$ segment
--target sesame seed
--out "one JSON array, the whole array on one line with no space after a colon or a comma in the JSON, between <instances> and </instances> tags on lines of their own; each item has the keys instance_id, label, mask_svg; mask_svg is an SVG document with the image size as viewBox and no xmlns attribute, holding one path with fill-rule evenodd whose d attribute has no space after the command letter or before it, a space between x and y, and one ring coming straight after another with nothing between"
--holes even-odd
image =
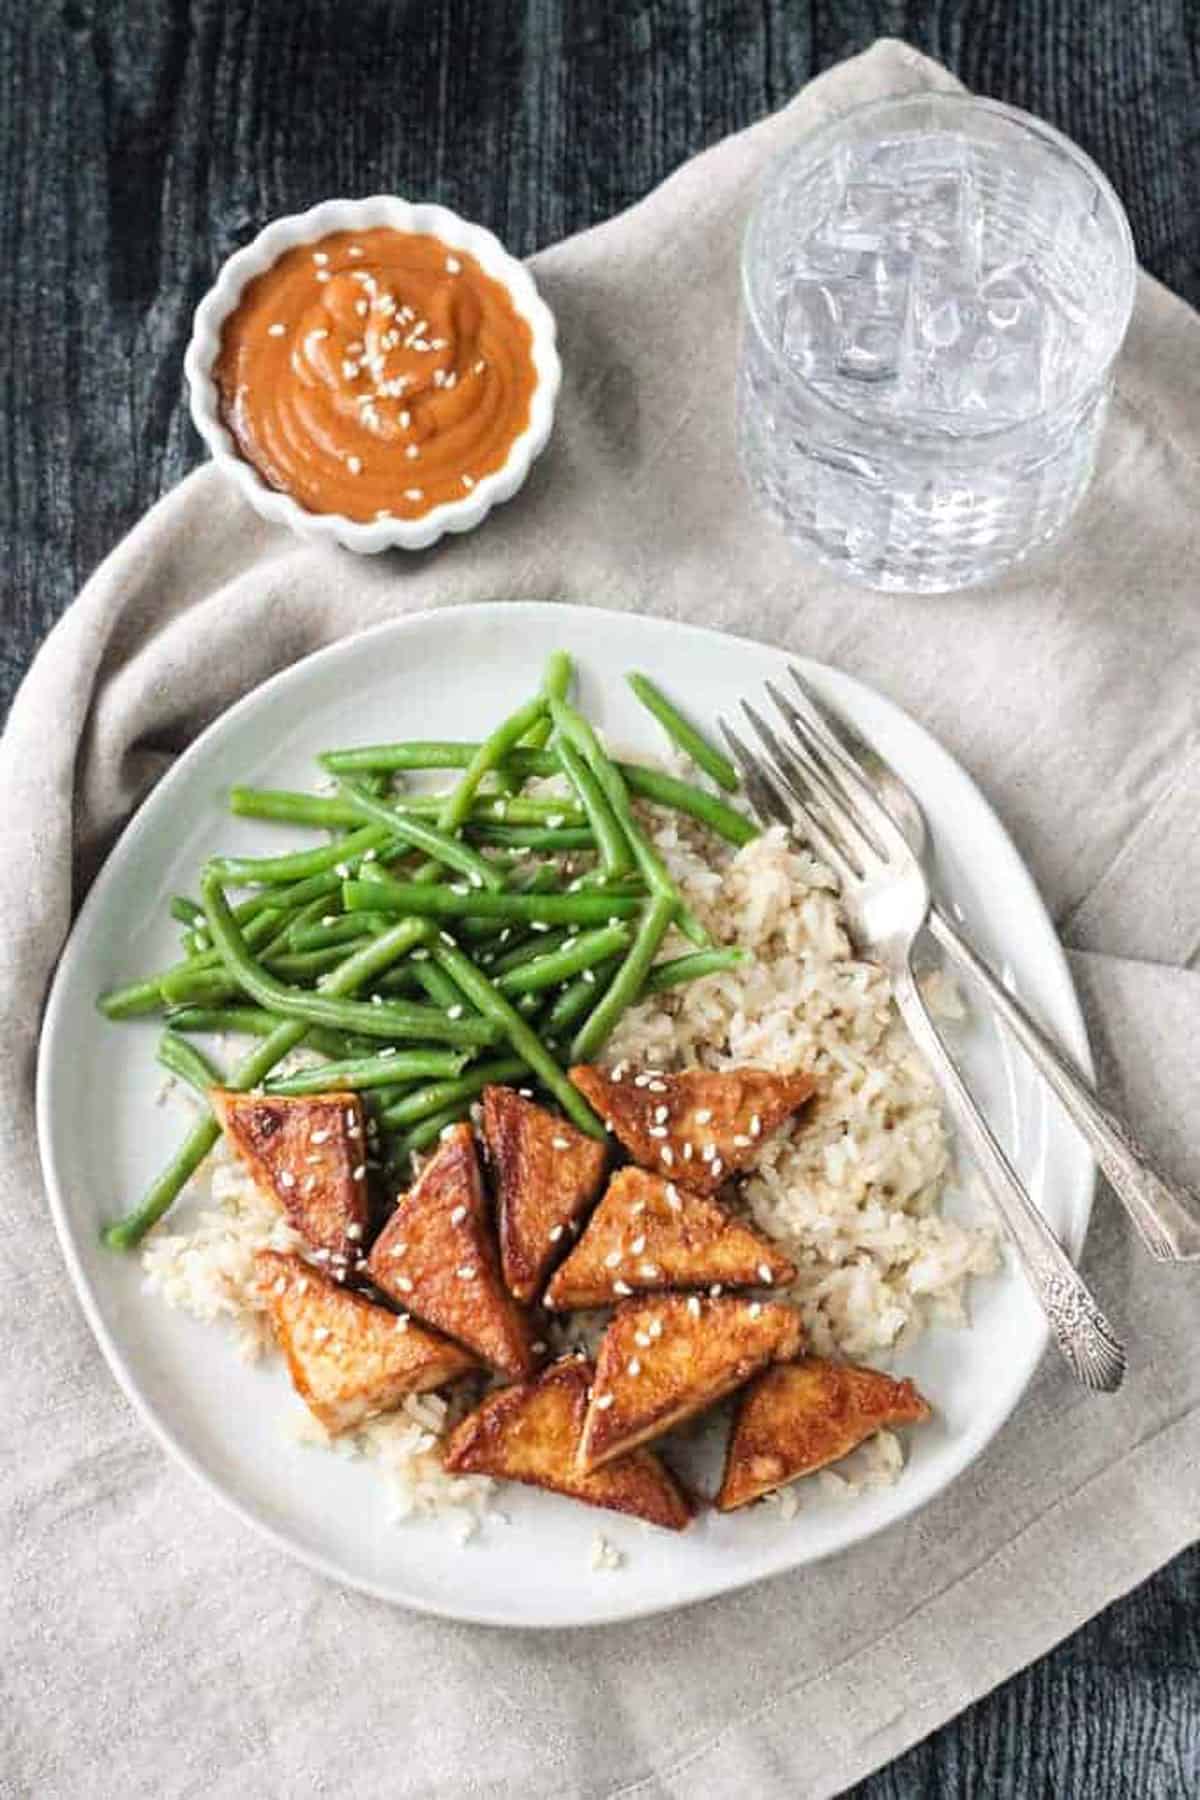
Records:
<instances>
[{"instance_id":1,"label":"sesame seed","mask_svg":"<svg viewBox=\"0 0 1200 1800\"><path fill-rule=\"evenodd\" d=\"M347 469L351 474L356 475L361 474L363 465L361 459L354 455L347 457Z\"/></svg>"},{"instance_id":2,"label":"sesame seed","mask_svg":"<svg viewBox=\"0 0 1200 1800\"><path fill-rule=\"evenodd\" d=\"M634 1077L634 1086L640 1089L648 1087L651 1077L643 1073Z\"/></svg>"},{"instance_id":3,"label":"sesame seed","mask_svg":"<svg viewBox=\"0 0 1200 1800\"><path fill-rule=\"evenodd\" d=\"M715 1283L710 1286L709 1291L710 1297L715 1298L719 1297L723 1291L722 1284Z\"/></svg>"},{"instance_id":4,"label":"sesame seed","mask_svg":"<svg viewBox=\"0 0 1200 1800\"><path fill-rule=\"evenodd\" d=\"M356 1181L362 1180L366 1174L366 1164L357 1164L352 1172L352 1178ZM361 1227L357 1228L348 1228L347 1235L351 1237L361 1237Z\"/></svg>"},{"instance_id":5,"label":"sesame seed","mask_svg":"<svg viewBox=\"0 0 1200 1800\"><path fill-rule=\"evenodd\" d=\"M594 968L588 968L581 972L585 985L593 985L598 981Z\"/></svg>"},{"instance_id":6,"label":"sesame seed","mask_svg":"<svg viewBox=\"0 0 1200 1800\"><path fill-rule=\"evenodd\" d=\"M639 1255L645 1250L646 1244L646 1236L643 1234L635 1238L631 1244L631 1253L635 1255Z\"/></svg>"},{"instance_id":7,"label":"sesame seed","mask_svg":"<svg viewBox=\"0 0 1200 1800\"><path fill-rule=\"evenodd\" d=\"M635 1341L641 1348L648 1348L652 1341L647 1333L639 1330L635 1334Z\"/></svg>"},{"instance_id":8,"label":"sesame seed","mask_svg":"<svg viewBox=\"0 0 1200 1800\"><path fill-rule=\"evenodd\" d=\"M486 363L482 358L473 365L473 373L477 375L483 373L486 367Z\"/></svg>"},{"instance_id":9,"label":"sesame seed","mask_svg":"<svg viewBox=\"0 0 1200 1800\"><path fill-rule=\"evenodd\" d=\"M751 1137L756 1137L761 1134L762 1124L760 1116L756 1113L751 1116L749 1123L749 1129Z\"/></svg>"},{"instance_id":10,"label":"sesame seed","mask_svg":"<svg viewBox=\"0 0 1200 1800\"><path fill-rule=\"evenodd\" d=\"M369 301L362 299L355 303L355 311L357 315L365 317L369 311Z\"/></svg>"},{"instance_id":11,"label":"sesame seed","mask_svg":"<svg viewBox=\"0 0 1200 1800\"><path fill-rule=\"evenodd\" d=\"M281 337L285 335L286 327L282 322L274 322L268 328L268 335L274 337Z\"/></svg>"},{"instance_id":12,"label":"sesame seed","mask_svg":"<svg viewBox=\"0 0 1200 1800\"><path fill-rule=\"evenodd\" d=\"M327 1141L330 1135L329 1129L314 1130L310 1135L310 1143L314 1145L319 1145Z\"/></svg>"},{"instance_id":13,"label":"sesame seed","mask_svg":"<svg viewBox=\"0 0 1200 1800\"><path fill-rule=\"evenodd\" d=\"M281 1295L286 1291L287 1285L287 1280L285 1276L281 1275L273 1285L273 1292L277 1295Z\"/></svg>"},{"instance_id":14,"label":"sesame seed","mask_svg":"<svg viewBox=\"0 0 1200 1800\"><path fill-rule=\"evenodd\" d=\"M329 1327L319 1326L314 1330L313 1335L314 1342L318 1343L322 1343L328 1339L331 1335Z\"/></svg>"},{"instance_id":15,"label":"sesame seed","mask_svg":"<svg viewBox=\"0 0 1200 1800\"><path fill-rule=\"evenodd\" d=\"M448 931L440 930L439 937L442 942L452 947L455 947L455 941L452 935Z\"/></svg>"},{"instance_id":16,"label":"sesame seed","mask_svg":"<svg viewBox=\"0 0 1200 1800\"><path fill-rule=\"evenodd\" d=\"M701 1160L706 1163L712 1163L717 1154L715 1144L710 1142L703 1147L701 1151Z\"/></svg>"},{"instance_id":17,"label":"sesame seed","mask_svg":"<svg viewBox=\"0 0 1200 1800\"><path fill-rule=\"evenodd\" d=\"M405 452L406 459L415 460L419 458L421 452L417 444L413 443L407 446Z\"/></svg>"},{"instance_id":18,"label":"sesame seed","mask_svg":"<svg viewBox=\"0 0 1200 1800\"><path fill-rule=\"evenodd\" d=\"M753 1141L750 1137L744 1134L735 1134L732 1141L735 1147L740 1148L746 1148L750 1147Z\"/></svg>"},{"instance_id":19,"label":"sesame seed","mask_svg":"<svg viewBox=\"0 0 1200 1800\"><path fill-rule=\"evenodd\" d=\"M610 1252L604 1258L605 1266L609 1268L614 1268L618 1267L622 1259L622 1252L618 1249Z\"/></svg>"},{"instance_id":20,"label":"sesame seed","mask_svg":"<svg viewBox=\"0 0 1200 1800\"><path fill-rule=\"evenodd\" d=\"M684 1143L682 1151L683 1159L690 1162L693 1158L694 1152L694 1145L689 1141Z\"/></svg>"},{"instance_id":21,"label":"sesame seed","mask_svg":"<svg viewBox=\"0 0 1200 1800\"><path fill-rule=\"evenodd\" d=\"M362 1241L363 1233L363 1228L361 1224L357 1223L351 1223L346 1228L346 1236L349 1241L354 1242ZM356 1170L356 1178L360 1178L359 1174ZM360 1173L365 1174L365 1167Z\"/></svg>"},{"instance_id":22,"label":"sesame seed","mask_svg":"<svg viewBox=\"0 0 1200 1800\"><path fill-rule=\"evenodd\" d=\"M761 1303L755 1302L750 1305L748 1310L750 1318L756 1320L761 1316L763 1310Z\"/></svg>"},{"instance_id":23,"label":"sesame seed","mask_svg":"<svg viewBox=\"0 0 1200 1800\"><path fill-rule=\"evenodd\" d=\"M654 1117L656 1122L661 1123L665 1122L669 1117L669 1107L666 1105L658 1105L654 1111Z\"/></svg>"},{"instance_id":24,"label":"sesame seed","mask_svg":"<svg viewBox=\"0 0 1200 1800\"><path fill-rule=\"evenodd\" d=\"M669 1091L666 1083L655 1079L651 1079L646 1082L647 1091L655 1093L665 1093ZM609 920L609 924L616 924L620 922L616 917Z\"/></svg>"},{"instance_id":25,"label":"sesame seed","mask_svg":"<svg viewBox=\"0 0 1200 1800\"><path fill-rule=\"evenodd\" d=\"M655 1318L648 1324L648 1330L650 1337L654 1340L661 1338L663 1331L663 1325L661 1319Z\"/></svg>"},{"instance_id":26,"label":"sesame seed","mask_svg":"<svg viewBox=\"0 0 1200 1800\"><path fill-rule=\"evenodd\" d=\"M644 1213L646 1205L645 1201L640 1200L633 1203L630 1208L631 1216L639 1216Z\"/></svg>"},{"instance_id":27,"label":"sesame seed","mask_svg":"<svg viewBox=\"0 0 1200 1800\"><path fill-rule=\"evenodd\" d=\"M719 1157L714 1157L711 1163L711 1172L714 1177L718 1176L722 1173L724 1166L722 1159Z\"/></svg>"},{"instance_id":28,"label":"sesame seed","mask_svg":"<svg viewBox=\"0 0 1200 1800\"><path fill-rule=\"evenodd\" d=\"M665 1145L661 1148L660 1155L663 1165L672 1166L674 1161L674 1153L669 1145Z\"/></svg>"},{"instance_id":29,"label":"sesame seed","mask_svg":"<svg viewBox=\"0 0 1200 1800\"><path fill-rule=\"evenodd\" d=\"M648 1134L649 1136L656 1139L663 1139L669 1136L669 1131L667 1126L659 1125L649 1127Z\"/></svg>"},{"instance_id":30,"label":"sesame seed","mask_svg":"<svg viewBox=\"0 0 1200 1800\"><path fill-rule=\"evenodd\" d=\"M457 274L461 272L462 265L458 258L451 255L446 257L445 262L445 268L447 273L452 274Z\"/></svg>"},{"instance_id":31,"label":"sesame seed","mask_svg":"<svg viewBox=\"0 0 1200 1800\"><path fill-rule=\"evenodd\" d=\"M462 486L469 491L474 487L475 483L473 478L468 474L464 473L461 477Z\"/></svg>"},{"instance_id":32,"label":"sesame seed","mask_svg":"<svg viewBox=\"0 0 1200 1800\"><path fill-rule=\"evenodd\" d=\"M357 245L350 245L347 251L348 256L355 259L361 258L364 253L361 247Z\"/></svg>"},{"instance_id":33,"label":"sesame seed","mask_svg":"<svg viewBox=\"0 0 1200 1800\"><path fill-rule=\"evenodd\" d=\"M669 1182L665 1189L665 1196L669 1205L673 1210L678 1211L682 1209L682 1201L677 1188Z\"/></svg>"},{"instance_id":34,"label":"sesame seed","mask_svg":"<svg viewBox=\"0 0 1200 1800\"><path fill-rule=\"evenodd\" d=\"M629 1360L627 1364L627 1372L631 1377L635 1377L639 1375L641 1371L641 1364L639 1359L635 1357Z\"/></svg>"},{"instance_id":35,"label":"sesame seed","mask_svg":"<svg viewBox=\"0 0 1200 1800\"><path fill-rule=\"evenodd\" d=\"M765 1262L758 1266L758 1274L765 1285L773 1285L773 1274L770 1268Z\"/></svg>"},{"instance_id":36,"label":"sesame seed","mask_svg":"<svg viewBox=\"0 0 1200 1800\"><path fill-rule=\"evenodd\" d=\"M386 508L376 509L374 516L377 520L389 519L393 516L390 510Z\"/></svg>"},{"instance_id":37,"label":"sesame seed","mask_svg":"<svg viewBox=\"0 0 1200 1800\"><path fill-rule=\"evenodd\" d=\"M548 1234L549 1241L553 1243L559 1241L563 1235L566 1227L561 1223L551 1228Z\"/></svg>"},{"instance_id":38,"label":"sesame seed","mask_svg":"<svg viewBox=\"0 0 1200 1800\"><path fill-rule=\"evenodd\" d=\"M612 1290L615 1295L622 1297L627 1297L632 1293L632 1289L625 1281L618 1279L613 1282L612 1286Z\"/></svg>"},{"instance_id":39,"label":"sesame seed","mask_svg":"<svg viewBox=\"0 0 1200 1800\"><path fill-rule=\"evenodd\" d=\"M396 1285L402 1293L411 1293L413 1290L413 1282L409 1277L397 1277Z\"/></svg>"},{"instance_id":40,"label":"sesame seed","mask_svg":"<svg viewBox=\"0 0 1200 1800\"><path fill-rule=\"evenodd\" d=\"M285 1189L292 1189L295 1185L295 1177L289 1170L281 1170L279 1176L279 1185Z\"/></svg>"},{"instance_id":41,"label":"sesame seed","mask_svg":"<svg viewBox=\"0 0 1200 1800\"><path fill-rule=\"evenodd\" d=\"M614 1397L611 1393L597 1397L593 1402L597 1410L606 1410L614 1404Z\"/></svg>"},{"instance_id":42,"label":"sesame seed","mask_svg":"<svg viewBox=\"0 0 1200 1800\"><path fill-rule=\"evenodd\" d=\"M398 1259L402 1257L407 1253L408 1245L406 1241L398 1242L391 1250L390 1254L393 1258Z\"/></svg>"},{"instance_id":43,"label":"sesame seed","mask_svg":"<svg viewBox=\"0 0 1200 1800\"><path fill-rule=\"evenodd\" d=\"M474 1265L467 1264L459 1267L456 1273L458 1279L465 1281L471 1281L476 1277L477 1271Z\"/></svg>"},{"instance_id":44,"label":"sesame seed","mask_svg":"<svg viewBox=\"0 0 1200 1800\"><path fill-rule=\"evenodd\" d=\"M306 1177L302 1184L302 1191L306 1193L311 1192L317 1184L317 1177L313 1175Z\"/></svg>"},{"instance_id":45,"label":"sesame seed","mask_svg":"<svg viewBox=\"0 0 1200 1800\"><path fill-rule=\"evenodd\" d=\"M323 283L327 283L331 278L329 270L323 269L318 269L316 273L316 281Z\"/></svg>"},{"instance_id":46,"label":"sesame seed","mask_svg":"<svg viewBox=\"0 0 1200 1800\"><path fill-rule=\"evenodd\" d=\"M328 264L329 258L328 253L319 250L312 253L312 259L316 265L323 265Z\"/></svg>"},{"instance_id":47,"label":"sesame seed","mask_svg":"<svg viewBox=\"0 0 1200 1800\"><path fill-rule=\"evenodd\" d=\"M394 1329L399 1332L406 1330L409 1323L409 1314L402 1313L397 1316Z\"/></svg>"},{"instance_id":48,"label":"sesame seed","mask_svg":"<svg viewBox=\"0 0 1200 1800\"><path fill-rule=\"evenodd\" d=\"M380 1060L385 1060L395 1057L397 1053L397 1047L389 1045L381 1048L377 1053Z\"/></svg>"},{"instance_id":49,"label":"sesame seed","mask_svg":"<svg viewBox=\"0 0 1200 1800\"><path fill-rule=\"evenodd\" d=\"M415 502L422 500L424 497L424 490L417 488L404 489L404 497L410 501Z\"/></svg>"},{"instance_id":50,"label":"sesame seed","mask_svg":"<svg viewBox=\"0 0 1200 1800\"><path fill-rule=\"evenodd\" d=\"M544 1340L538 1339L532 1341L530 1348L536 1354L543 1354L548 1348L547 1344Z\"/></svg>"},{"instance_id":51,"label":"sesame seed","mask_svg":"<svg viewBox=\"0 0 1200 1800\"><path fill-rule=\"evenodd\" d=\"M318 1248L313 1251L313 1259L319 1262L328 1262L330 1259L330 1253L328 1249Z\"/></svg>"},{"instance_id":52,"label":"sesame seed","mask_svg":"<svg viewBox=\"0 0 1200 1800\"><path fill-rule=\"evenodd\" d=\"M411 412L407 410L401 410L398 415L399 423L402 428L408 428L411 423Z\"/></svg>"},{"instance_id":53,"label":"sesame seed","mask_svg":"<svg viewBox=\"0 0 1200 1800\"><path fill-rule=\"evenodd\" d=\"M690 1314L694 1317L699 1317L701 1312L701 1304L699 1300L696 1296L690 1296L687 1302L687 1307Z\"/></svg>"},{"instance_id":54,"label":"sesame seed","mask_svg":"<svg viewBox=\"0 0 1200 1800\"><path fill-rule=\"evenodd\" d=\"M311 1284L307 1277L301 1277L297 1283L297 1291L302 1295L307 1293Z\"/></svg>"},{"instance_id":55,"label":"sesame seed","mask_svg":"<svg viewBox=\"0 0 1200 1800\"><path fill-rule=\"evenodd\" d=\"M662 1272L656 1264L647 1261L639 1265L639 1272L644 1279L651 1280L658 1280Z\"/></svg>"},{"instance_id":56,"label":"sesame seed","mask_svg":"<svg viewBox=\"0 0 1200 1800\"><path fill-rule=\"evenodd\" d=\"M552 1139L552 1147L557 1150L563 1151L569 1149L569 1141L563 1137L557 1136Z\"/></svg>"},{"instance_id":57,"label":"sesame seed","mask_svg":"<svg viewBox=\"0 0 1200 1800\"><path fill-rule=\"evenodd\" d=\"M700 1124L706 1124L710 1122L713 1116L711 1109L705 1108L696 1111L695 1116L696 1122Z\"/></svg>"},{"instance_id":58,"label":"sesame seed","mask_svg":"<svg viewBox=\"0 0 1200 1800\"><path fill-rule=\"evenodd\" d=\"M456 1020L462 1017L464 1010L462 1003L457 1003L446 1008L447 1018L451 1020Z\"/></svg>"}]
</instances>

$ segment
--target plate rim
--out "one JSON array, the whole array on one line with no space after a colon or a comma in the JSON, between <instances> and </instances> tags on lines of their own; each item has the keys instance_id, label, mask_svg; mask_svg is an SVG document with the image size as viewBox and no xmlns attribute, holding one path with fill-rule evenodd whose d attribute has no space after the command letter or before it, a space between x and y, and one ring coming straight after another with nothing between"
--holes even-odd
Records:
<instances>
[{"instance_id":1,"label":"plate rim","mask_svg":"<svg viewBox=\"0 0 1200 1800\"><path fill-rule=\"evenodd\" d=\"M160 1446L227 1509L288 1557L338 1585L425 1616L500 1629L552 1631L599 1628L676 1612L841 1556L905 1520L943 1495L996 1439L1027 1392L1050 1340L1049 1323L1041 1320L1023 1378L988 1436L973 1446L960 1466L932 1494L898 1497L895 1511L845 1544L827 1547L785 1567L752 1573L731 1582L714 1581L698 1591L670 1601L633 1599L618 1612L562 1617L513 1617L488 1606L466 1607L420 1595L401 1595L391 1587L340 1566L330 1557L288 1535L226 1485L185 1444L144 1393L119 1341L107 1326L77 1246L57 1168L51 1124L51 1050L90 916L100 910L115 858L135 844L216 735L273 691L301 681L316 663L334 662L372 637L399 636L462 615L540 616L575 612L627 627L630 619L719 644L731 638L760 651L790 659L809 672L857 690L931 743L947 759L995 830L1021 889L1021 905L1035 910L1044 929L1047 974L1053 977L1067 1049L1091 1080L1095 1066L1085 1018L1066 953L1034 877L1003 822L971 774L930 729L879 689L832 664L751 635L671 618L574 602L503 599L426 608L383 621L320 646L253 686L210 721L141 800L109 848L68 931L50 978L39 1031L35 1088L35 1121L43 1184L60 1249L79 1304L116 1383ZM1067 1246L1075 1262L1081 1258L1094 1207L1096 1184L1094 1163L1084 1175L1085 1150L1081 1143L1078 1241Z\"/></svg>"}]
</instances>

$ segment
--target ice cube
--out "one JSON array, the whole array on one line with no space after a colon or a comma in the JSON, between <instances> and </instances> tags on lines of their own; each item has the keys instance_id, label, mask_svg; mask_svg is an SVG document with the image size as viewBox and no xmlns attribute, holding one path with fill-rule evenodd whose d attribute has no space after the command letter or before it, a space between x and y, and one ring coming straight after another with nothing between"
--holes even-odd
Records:
<instances>
[{"instance_id":1,"label":"ice cube","mask_svg":"<svg viewBox=\"0 0 1200 1800\"><path fill-rule=\"evenodd\" d=\"M872 256L868 267L856 281L844 283L840 292L841 333L836 367L839 375L849 380L876 382L893 381L899 376L909 307L912 276L912 260L902 253Z\"/></svg>"},{"instance_id":2,"label":"ice cube","mask_svg":"<svg viewBox=\"0 0 1200 1800\"><path fill-rule=\"evenodd\" d=\"M840 339L841 317L835 291L829 282L818 279L794 278L780 298L782 349L787 360L800 374L810 377L828 374L836 364Z\"/></svg>"},{"instance_id":3,"label":"ice cube","mask_svg":"<svg viewBox=\"0 0 1200 1800\"><path fill-rule=\"evenodd\" d=\"M1036 412L1043 401L1045 309L1016 266L999 270L977 287L942 278L924 279L916 287L913 310L913 355L918 366L917 399L921 409L956 417L966 427L1015 422Z\"/></svg>"}]
</instances>

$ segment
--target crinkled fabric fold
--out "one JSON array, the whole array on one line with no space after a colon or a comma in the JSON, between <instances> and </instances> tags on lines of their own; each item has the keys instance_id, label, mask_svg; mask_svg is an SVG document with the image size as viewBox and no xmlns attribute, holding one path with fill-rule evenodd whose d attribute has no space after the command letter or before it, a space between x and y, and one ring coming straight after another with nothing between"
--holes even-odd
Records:
<instances>
[{"instance_id":1,"label":"crinkled fabric fold","mask_svg":"<svg viewBox=\"0 0 1200 1800\"><path fill-rule=\"evenodd\" d=\"M120 826L169 761L234 698L313 648L404 611L507 596L613 606L713 624L835 662L892 695L970 768L1017 837L1073 951L1106 1090L1181 1173L1198 1174L1200 976L1186 968L1200 940L1196 678L1200 323L1144 276L1096 484L1067 536L1052 552L984 592L919 601L853 592L799 560L751 506L736 470L731 428L739 231L765 161L823 116L889 92L954 84L943 69L888 41L808 86L787 109L696 158L632 211L537 258L537 276L560 321L566 377L556 438L523 494L474 535L418 557L366 560L304 546L262 524L205 468L165 498L99 570L47 641L14 705L0 756L5 801L0 869L0 1003L5 1027L0 1152L0 1485L9 1578L0 1591L0 1791L84 1797L98 1777L119 1794L350 1792L357 1795L830 1795L895 1755L1146 1576L1200 1532L1200 1371L1194 1329L1200 1273L1152 1266L1109 1195L1098 1197L1086 1268L1133 1349L1129 1382L1115 1400L1086 1397L1051 1360L988 1453L935 1504L851 1554L675 1616L580 1635L497 1634L410 1616L326 1584L258 1540L161 1454L118 1393L75 1303L41 1195L31 1101L39 1010L74 907Z\"/></svg>"}]
</instances>

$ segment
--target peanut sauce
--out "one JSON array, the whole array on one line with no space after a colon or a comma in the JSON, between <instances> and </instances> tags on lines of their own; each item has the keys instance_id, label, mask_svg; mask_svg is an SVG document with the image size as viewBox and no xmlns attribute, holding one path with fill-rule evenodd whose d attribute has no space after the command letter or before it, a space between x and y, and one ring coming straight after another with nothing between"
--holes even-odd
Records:
<instances>
[{"instance_id":1,"label":"peanut sauce","mask_svg":"<svg viewBox=\"0 0 1200 1800\"><path fill-rule=\"evenodd\" d=\"M223 418L243 455L267 482L315 513L337 513L357 521L419 517L444 502L463 500L483 476L500 468L528 423L535 382L531 331L502 284L487 275L474 258L434 237L386 228L335 234L288 252L249 284L225 324L215 372Z\"/></svg>"}]
</instances>

